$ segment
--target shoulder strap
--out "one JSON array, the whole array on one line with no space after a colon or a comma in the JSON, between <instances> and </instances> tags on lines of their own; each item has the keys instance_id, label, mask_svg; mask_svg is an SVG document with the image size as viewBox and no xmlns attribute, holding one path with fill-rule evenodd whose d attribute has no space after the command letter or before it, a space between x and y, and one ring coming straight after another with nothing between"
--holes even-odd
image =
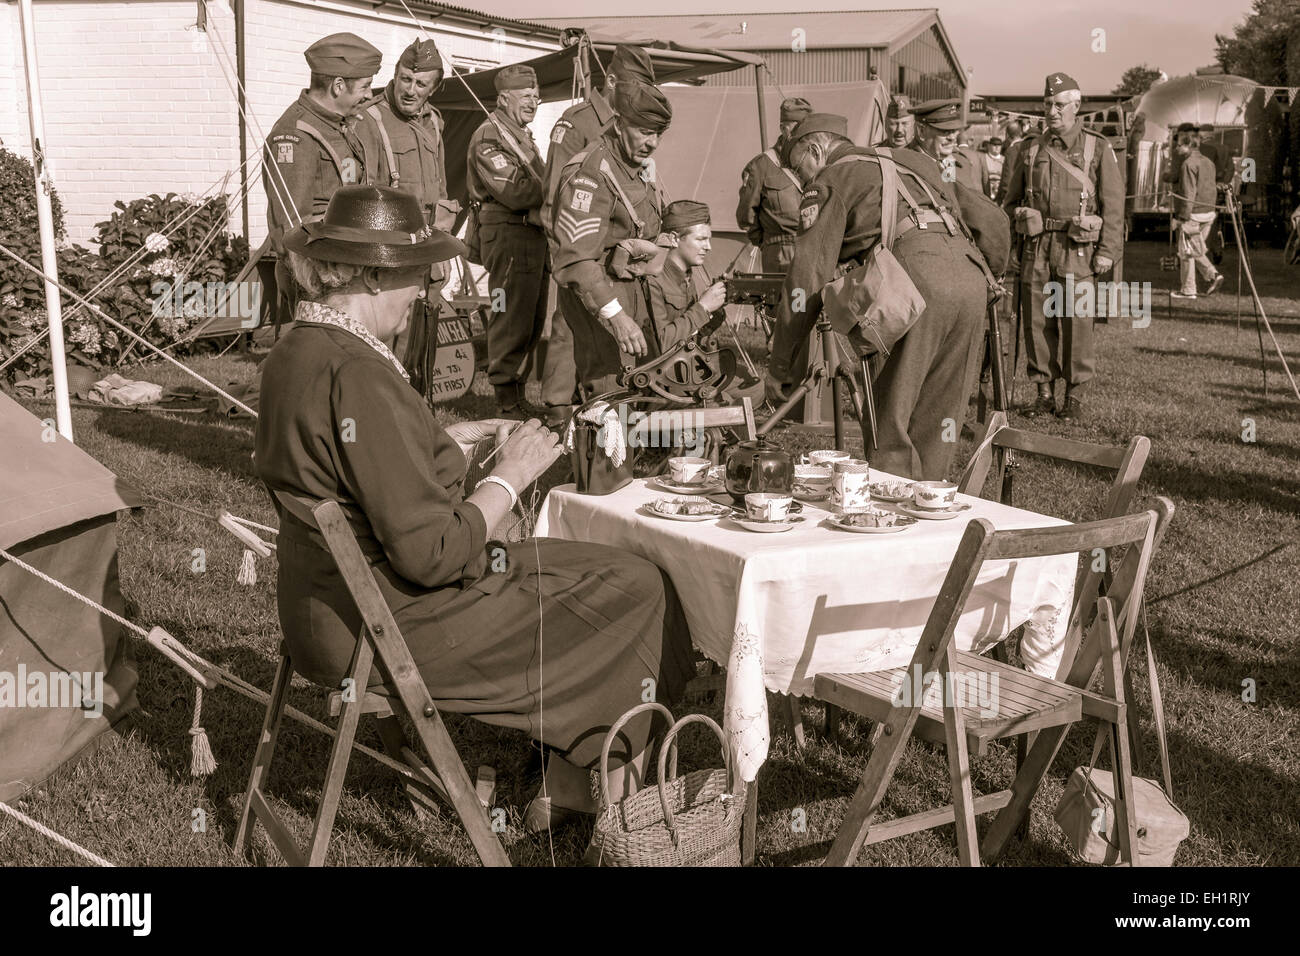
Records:
<instances>
[{"instance_id":1,"label":"shoulder strap","mask_svg":"<svg viewBox=\"0 0 1300 956\"><path fill-rule=\"evenodd\" d=\"M1085 198L1092 198L1094 191L1093 184L1085 172L1071 162L1068 156L1055 147L1044 143L1043 148L1049 158L1057 164L1081 185ZM1085 165L1088 158L1087 154L1089 145L1093 145L1090 136L1085 144Z\"/></svg>"},{"instance_id":2,"label":"shoulder strap","mask_svg":"<svg viewBox=\"0 0 1300 956\"><path fill-rule=\"evenodd\" d=\"M390 186L398 189L400 177L389 135L377 105L373 105L366 109L378 128L381 141L390 171Z\"/></svg>"},{"instance_id":3,"label":"shoulder strap","mask_svg":"<svg viewBox=\"0 0 1300 956\"><path fill-rule=\"evenodd\" d=\"M803 190L803 186L793 171L783 165L780 161L774 149L768 148L763 153L790 181L796 189Z\"/></svg>"},{"instance_id":4,"label":"shoulder strap","mask_svg":"<svg viewBox=\"0 0 1300 956\"><path fill-rule=\"evenodd\" d=\"M296 123L296 128L314 138L326 152L334 164L341 180L343 172L342 160L326 138L324 133L306 120L299 118Z\"/></svg>"},{"instance_id":5,"label":"shoulder strap","mask_svg":"<svg viewBox=\"0 0 1300 956\"><path fill-rule=\"evenodd\" d=\"M892 252L897 230L897 202L900 189L902 185L897 170L897 165L888 148L878 150L882 181L881 204L881 245ZM909 195L905 194L905 199L914 210L915 204Z\"/></svg>"},{"instance_id":6,"label":"shoulder strap","mask_svg":"<svg viewBox=\"0 0 1300 956\"><path fill-rule=\"evenodd\" d=\"M540 182L542 178L537 172L532 163L517 140L491 111L487 115L489 121L491 122L507 145L515 155L527 173Z\"/></svg>"},{"instance_id":7,"label":"shoulder strap","mask_svg":"<svg viewBox=\"0 0 1300 956\"><path fill-rule=\"evenodd\" d=\"M1039 141L1036 135L1027 145L1025 152L1025 175L1024 193L1026 205L1033 206L1034 190L1033 181L1034 171L1039 145Z\"/></svg>"},{"instance_id":8,"label":"shoulder strap","mask_svg":"<svg viewBox=\"0 0 1300 956\"><path fill-rule=\"evenodd\" d=\"M634 224L638 238L643 238L645 223L638 215L635 207L617 180L613 173L612 169L606 160L602 158L600 162L600 171L615 191L627 210Z\"/></svg>"}]
</instances>

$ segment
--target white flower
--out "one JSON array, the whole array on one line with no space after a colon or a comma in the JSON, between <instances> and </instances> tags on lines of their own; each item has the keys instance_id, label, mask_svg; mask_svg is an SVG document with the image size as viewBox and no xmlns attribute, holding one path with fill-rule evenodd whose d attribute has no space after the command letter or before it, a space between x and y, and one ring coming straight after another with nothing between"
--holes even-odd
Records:
<instances>
[{"instance_id":1,"label":"white flower","mask_svg":"<svg viewBox=\"0 0 1300 956\"><path fill-rule=\"evenodd\" d=\"M148 252L153 253L164 252L169 248L170 243L167 237L160 233L155 232L147 236L144 242L144 246Z\"/></svg>"},{"instance_id":2,"label":"white flower","mask_svg":"<svg viewBox=\"0 0 1300 956\"><path fill-rule=\"evenodd\" d=\"M165 257L155 261L149 265L149 271L156 276L173 276L177 274L178 266L176 260L170 257Z\"/></svg>"},{"instance_id":3,"label":"white flower","mask_svg":"<svg viewBox=\"0 0 1300 956\"><path fill-rule=\"evenodd\" d=\"M104 347L109 350L116 349L120 343L117 335L114 331L110 330L104 335Z\"/></svg>"},{"instance_id":4,"label":"white flower","mask_svg":"<svg viewBox=\"0 0 1300 956\"><path fill-rule=\"evenodd\" d=\"M89 322L83 322L75 324L69 337L71 342L82 347L83 351L89 355L97 355L101 348L101 337L99 328L96 324Z\"/></svg>"},{"instance_id":5,"label":"white flower","mask_svg":"<svg viewBox=\"0 0 1300 956\"><path fill-rule=\"evenodd\" d=\"M29 329L43 328L48 322L47 314L45 308L38 308L30 311L20 317L20 321L23 326Z\"/></svg>"},{"instance_id":6,"label":"white flower","mask_svg":"<svg viewBox=\"0 0 1300 956\"><path fill-rule=\"evenodd\" d=\"M17 307L19 303L17 296L13 293L7 293L2 297L0 297L0 305L9 308Z\"/></svg>"},{"instance_id":7,"label":"white flower","mask_svg":"<svg viewBox=\"0 0 1300 956\"><path fill-rule=\"evenodd\" d=\"M184 202L190 205L199 205L203 204L205 200L197 193L192 191L188 191L181 194L179 198Z\"/></svg>"}]
</instances>

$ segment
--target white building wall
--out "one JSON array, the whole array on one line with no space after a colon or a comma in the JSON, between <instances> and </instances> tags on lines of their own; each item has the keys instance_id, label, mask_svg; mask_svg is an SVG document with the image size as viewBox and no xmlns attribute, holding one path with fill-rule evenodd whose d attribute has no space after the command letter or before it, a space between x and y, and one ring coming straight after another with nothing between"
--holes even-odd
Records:
<instances>
[{"instance_id":1,"label":"white building wall","mask_svg":"<svg viewBox=\"0 0 1300 956\"><path fill-rule=\"evenodd\" d=\"M93 243L96 223L109 217L117 200L127 201L154 193L215 191L228 172L234 230L241 229L237 100L234 92L235 44L233 11L225 0L209 0L206 36L195 29L196 3L191 0L35 0L35 22L49 161L65 211L68 239L81 244ZM369 5L323 0L247 0L246 15L250 238L255 248L265 236L265 197L262 190L260 145L267 130L308 83L304 49L321 36L348 30L365 38L384 53L376 85L387 83L403 48L423 34L407 17L373 11ZM7 0L0 4L0 141L5 147L31 157L18 3ZM428 23L424 27L446 58L462 57L489 64L518 62L552 49L553 45ZM537 139L544 144L554 116L533 123Z\"/></svg>"}]
</instances>

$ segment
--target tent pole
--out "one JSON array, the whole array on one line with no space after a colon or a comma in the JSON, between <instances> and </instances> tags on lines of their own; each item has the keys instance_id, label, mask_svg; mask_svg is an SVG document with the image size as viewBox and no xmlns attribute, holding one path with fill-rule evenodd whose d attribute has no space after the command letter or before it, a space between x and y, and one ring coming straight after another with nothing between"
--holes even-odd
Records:
<instances>
[{"instance_id":1,"label":"tent pole","mask_svg":"<svg viewBox=\"0 0 1300 956\"><path fill-rule=\"evenodd\" d=\"M767 130L765 107L764 82L762 72L763 64L754 64L760 136L760 151L766 150L769 144Z\"/></svg>"},{"instance_id":2,"label":"tent pole","mask_svg":"<svg viewBox=\"0 0 1300 956\"><path fill-rule=\"evenodd\" d=\"M38 218L43 270L46 274L45 293L47 317L50 334L50 351L55 398L57 431L68 441L73 441L60 297L57 282L57 262L50 193L52 186L45 154L45 139L37 60L32 0L20 0L19 10L23 42L25 73Z\"/></svg>"},{"instance_id":3,"label":"tent pole","mask_svg":"<svg viewBox=\"0 0 1300 956\"><path fill-rule=\"evenodd\" d=\"M236 84L239 148L242 197L242 226L244 239L251 244L250 221L247 197L250 189L247 150L246 53L245 8L244 0L233 0L236 56Z\"/></svg>"}]
</instances>

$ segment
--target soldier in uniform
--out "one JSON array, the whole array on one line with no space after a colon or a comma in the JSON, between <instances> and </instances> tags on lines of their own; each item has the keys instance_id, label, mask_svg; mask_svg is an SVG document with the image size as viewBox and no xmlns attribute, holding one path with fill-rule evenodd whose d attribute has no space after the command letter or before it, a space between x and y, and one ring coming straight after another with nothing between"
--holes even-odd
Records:
<instances>
[{"instance_id":1,"label":"soldier in uniform","mask_svg":"<svg viewBox=\"0 0 1300 956\"><path fill-rule=\"evenodd\" d=\"M780 134L775 145L752 158L743 170L736 216L739 227L746 233L750 243L760 248L763 272L785 273L792 257L794 239L798 223L798 208L802 185L795 174L784 163L782 158L786 138L797 123L812 112L810 104L802 97L785 98L780 107Z\"/></svg>"},{"instance_id":2,"label":"soldier in uniform","mask_svg":"<svg viewBox=\"0 0 1300 956\"><path fill-rule=\"evenodd\" d=\"M393 79L361 107L375 122L390 175L388 185L416 195L428 223L446 232L452 229L459 204L447 199L442 117L428 102L443 80L443 62L433 40L416 40L400 56ZM436 335L429 335L428 321L435 321L442 289L448 274L445 263L432 264L423 297L413 304L413 313L406 335L408 346L436 349ZM424 353L406 355L403 361L414 380L422 381Z\"/></svg>"},{"instance_id":3,"label":"soldier in uniform","mask_svg":"<svg viewBox=\"0 0 1300 956\"><path fill-rule=\"evenodd\" d=\"M916 126L910 98L904 95L897 94L890 97L886 118L887 145L895 149L914 148L916 133Z\"/></svg>"},{"instance_id":4,"label":"soldier in uniform","mask_svg":"<svg viewBox=\"0 0 1300 956\"><path fill-rule=\"evenodd\" d=\"M388 170L375 120L358 109L370 95L370 81L379 70L381 51L352 33L339 33L322 38L307 48L304 54L310 70L310 84L272 127L265 143L263 178L267 201L268 241L277 259L275 274L279 291L292 316L296 296L293 281L285 262L282 240L285 234L301 224L321 219L335 190L343 184L388 184Z\"/></svg>"},{"instance_id":5,"label":"soldier in uniform","mask_svg":"<svg viewBox=\"0 0 1300 956\"><path fill-rule=\"evenodd\" d=\"M982 167L978 154L968 147L958 147L958 139L965 126L962 116L961 100L957 99L934 99L915 106L913 112L917 125L917 132L912 149L928 157L940 166L945 182L958 182L975 191L986 192Z\"/></svg>"},{"instance_id":6,"label":"soldier in uniform","mask_svg":"<svg viewBox=\"0 0 1300 956\"><path fill-rule=\"evenodd\" d=\"M615 114L613 103L619 81L653 84L655 80L652 60L644 47L621 45L616 47L607 70L602 91L590 90L586 100L567 109L552 129L546 167L546 186L541 215L543 226L547 231L551 255L555 256L557 241L551 231L552 215L551 207L560 172L573 156L591 147L612 125ZM558 305L551 318L551 332L547 349L542 391L548 423L557 423L565 418L575 400L577 380L572 333Z\"/></svg>"},{"instance_id":7,"label":"soldier in uniform","mask_svg":"<svg viewBox=\"0 0 1300 956\"><path fill-rule=\"evenodd\" d=\"M494 79L497 96L496 107L471 136L467 157L467 187L470 201L478 205L478 233L483 265L488 270L491 311L488 323L488 373L502 416L512 416L526 412L520 372L523 362L537 342L544 325L549 275L547 244L540 217L545 171L527 123L534 119L539 102L537 78L533 68L518 64L500 69Z\"/></svg>"},{"instance_id":8,"label":"soldier in uniform","mask_svg":"<svg viewBox=\"0 0 1300 956\"><path fill-rule=\"evenodd\" d=\"M557 181L551 228L557 242L554 264L560 306L573 333L575 358L580 382L589 394L613 389L621 368L648 352L641 326L645 315L644 293L638 278L655 267L645 247L652 245L659 232L662 203L646 164L671 120L672 110L667 98L653 86L631 82L620 84L615 95L617 114L614 124L591 148L572 157Z\"/></svg>"},{"instance_id":9,"label":"soldier in uniform","mask_svg":"<svg viewBox=\"0 0 1300 956\"><path fill-rule=\"evenodd\" d=\"M945 183L937 165L911 150L895 152L900 183L916 201L917 211L900 198L894 254L927 303L917 323L894 345L873 385L877 410L877 442L868 452L870 462L884 471L915 479L945 479L957 445L944 439L946 429L962 420L989 294L987 255L996 269L1003 268L1010 236L1006 218L992 203L958 183ZM846 119L830 114L812 114L792 133L791 163L807 183L800 209L801 227L773 339L769 375L783 385L792 384L797 350L807 348L809 333L820 311L822 287L837 276L861 266L881 235L881 171L878 163L858 158L878 155L874 149L856 147L846 138ZM959 217L968 207L971 230L987 250L982 256Z\"/></svg>"},{"instance_id":10,"label":"soldier in uniform","mask_svg":"<svg viewBox=\"0 0 1300 956\"><path fill-rule=\"evenodd\" d=\"M1083 416L1083 392L1094 373L1093 308L1075 309L1077 301L1088 302L1083 287L1110 270L1122 253L1124 204L1122 177L1113 150L1104 135L1086 129L1077 116L1082 97L1077 82L1061 72L1047 76L1045 94L1046 130L1026 138L1010 173L1003 205L1024 237L1020 275L1028 375L1037 388L1037 397L1026 413L1032 416L1057 412L1052 383L1059 378L1065 380L1065 395L1060 417L1073 419ZM1072 277L1074 301L1066 301L1062 291L1049 299L1054 289L1064 289L1066 277Z\"/></svg>"}]
</instances>

